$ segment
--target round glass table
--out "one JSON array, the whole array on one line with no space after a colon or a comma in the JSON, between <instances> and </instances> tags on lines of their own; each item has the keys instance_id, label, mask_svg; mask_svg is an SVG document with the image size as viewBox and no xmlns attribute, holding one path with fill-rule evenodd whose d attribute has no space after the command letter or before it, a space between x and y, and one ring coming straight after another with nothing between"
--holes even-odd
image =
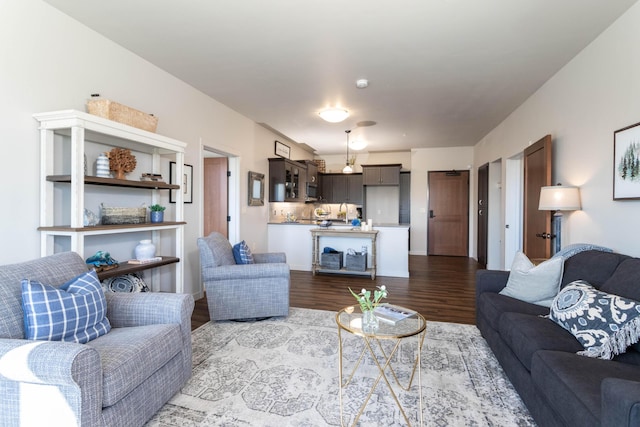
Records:
<instances>
[{"instance_id":1,"label":"round glass table","mask_svg":"<svg viewBox=\"0 0 640 427\"><path fill-rule=\"evenodd\" d=\"M392 384L394 383L405 392L410 392L416 372L418 377L419 423L423 426L421 374L421 353L426 333L426 320L421 314L417 313L394 324L380 320L378 328L372 331L368 330L363 331L362 324L362 312L357 308L350 306L342 309L336 314L336 322L338 327L339 347L339 386L340 414L341 424L344 424L343 409L343 393L351 382L366 355L369 354L379 372L373 383L369 392L362 403L352 425L356 426L381 379L386 384L406 422L410 426L411 424L400 402ZM410 376L407 383L402 385L391 363L403 340L413 338L418 340ZM354 349L346 347L343 337L344 332L363 338L364 345L349 375L344 376L345 353ZM384 340L388 340L392 343L390 351L388 346L383 346Z\"/></svg>"}]
</instances>

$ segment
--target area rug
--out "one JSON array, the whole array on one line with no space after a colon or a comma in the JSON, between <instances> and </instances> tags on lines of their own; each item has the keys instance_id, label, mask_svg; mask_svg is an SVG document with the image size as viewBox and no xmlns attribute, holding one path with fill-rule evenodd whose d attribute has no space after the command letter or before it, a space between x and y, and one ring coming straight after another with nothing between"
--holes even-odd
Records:
<instances>
[{"instance_id":1,"label":"area rug","mask_svg":"<svg viewBox=\"0 0 640 427\"><path fill-rule=\"evenodd\" d=\"M341 426L338 390L338 336L334 312L292 308L288 317L254 322L211 322L193 331L193 376L185 387L176 395L148 422L147 426L262 426L269 427L296 426L304 427ZM423 417L425 426L535 426L534 422L475 326L428 321L422 354ZM407 424L385 384L382 380L376 387L358 422L358 426L402 426ZM352 425L362 400L370 390L378 372L372 357L365 357L344 395L343 425ZM417 346L415 339L405 339L391 363L398 377L406 383ZM418 385L414 379L414 386L407 392L393 386L412 426L419 425ZM363 345L362 338L343 333L345 366L356 362Z\"/></svg>"}]
</instances>

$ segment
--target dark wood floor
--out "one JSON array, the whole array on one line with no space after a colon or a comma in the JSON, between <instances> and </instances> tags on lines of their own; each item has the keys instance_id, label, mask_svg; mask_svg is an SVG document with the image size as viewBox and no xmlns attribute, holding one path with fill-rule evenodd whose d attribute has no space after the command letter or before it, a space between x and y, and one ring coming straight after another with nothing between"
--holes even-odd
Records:
<instances>
[{"instance_id":1,"label":"dark wood floor","mask_svg":"<svg viewBox=\"0 0 640 427\"><path fill-rule=\"evenodd\" d=\"M475 273L479 267L476 261L470 258L462 257L432 256L417 256L411 255L409 259L410 278L378 277L374 280L361 276L320 274L314 277L310 272L298 271L291 271L290 307L298 307L336 311L343 307L357 303L348 290L349 286L357 293L363 288L372 289L376 286L385 285L389 293L386 302L407 307L418 311L428 320L458 323L475 324ZM206 297L197 301L192 318L193 329L209 321Z\"/></svg>"}]
</instances>

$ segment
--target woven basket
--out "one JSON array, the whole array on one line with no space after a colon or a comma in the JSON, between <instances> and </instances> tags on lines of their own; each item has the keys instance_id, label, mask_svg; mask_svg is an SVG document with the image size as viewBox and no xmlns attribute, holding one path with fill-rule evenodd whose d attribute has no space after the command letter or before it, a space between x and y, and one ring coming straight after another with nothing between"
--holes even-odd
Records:
<instances>
[{"instance_id":1,"label":"woven basket","mask_svg":"<svg viewBox=\"0 0 640 427\"><path fill-rule=\"evenodd\" d=\"M103 225L137 224L146 223L146 208L144 207L139 208L117 207L109 207L101 206L101 216Z\"/></svg>"},{"instance_id":2,"label":"woven basket","mask_svg":"<svg viewBox=\"0 0 640 427\"><path fill-rule=\"evenodd\" d=\"M92 99L87 101L87 111L91 114L121 123L151 132L156 132L158 119L152 115L144 113L116 102L104 99Z\"/></svg>"},{"instance_id":3,"label":"woven basket","mask_svg":"<svg viewBox=\"0 0 640 427\"><path fill-rule=\"evenodd\" d=\"M317 159L313 161L316 163L318 172L323 173L325 173L326 169L326 164L325 160Z\"/></svg>"}]
</instances>

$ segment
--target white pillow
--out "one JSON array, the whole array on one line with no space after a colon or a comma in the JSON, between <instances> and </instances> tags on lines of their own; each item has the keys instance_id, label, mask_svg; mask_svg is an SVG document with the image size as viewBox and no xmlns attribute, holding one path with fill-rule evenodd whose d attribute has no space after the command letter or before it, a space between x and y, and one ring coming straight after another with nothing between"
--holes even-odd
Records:
<instances>
[{"instance_id":1,"label":"white pillow","mask_svg":"<svg viewBox=\"0 0 640 427\"><path fill-rule=\"evenodd\" d=\"M564 259L561 257L552 258L536 266L529 260L525 254L521 252L517 252L514 259L506 287L498 293L527 302L547 307L550 307L553 300L559 291L563 273Z\"/></svg>"}]
</instances>

